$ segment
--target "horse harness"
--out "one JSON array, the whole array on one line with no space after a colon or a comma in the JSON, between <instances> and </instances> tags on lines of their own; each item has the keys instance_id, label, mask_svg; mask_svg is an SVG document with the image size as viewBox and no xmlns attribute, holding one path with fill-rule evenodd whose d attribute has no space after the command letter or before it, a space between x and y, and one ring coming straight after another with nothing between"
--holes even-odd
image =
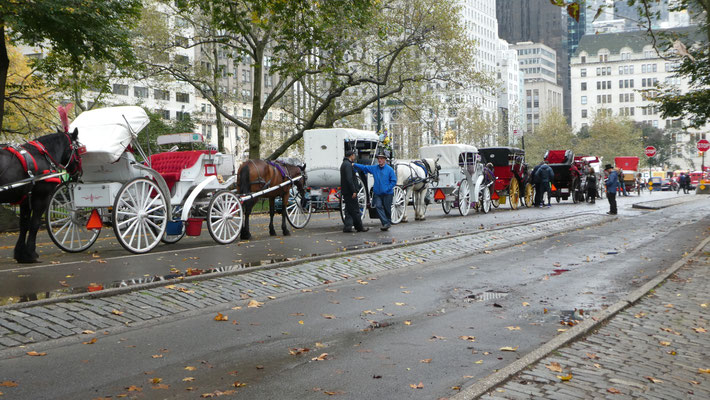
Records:
<instances>
[{"instance_id":1,"label":"horse harness","mask_svg":"<svg viewBox=\"0 0 710 400\"><path fill-rule=\"evenodd\" d=\"M404 184L404 188L416 185L420 183L427 183L434 180L434 174L430 169L428 163L424 159L420 160L416 160L409 163L401 163L397 165L405 165L411 169L413 173L413 169L410 164L416 165L423 169L426 176L422 179L410 177L408 181ZM424 185L423 187L417 191L421 191L425 189Z\"/></svg>"},{"instance_id":2,"label":"horse harness","mask_svg":"<svg viewBox=\"0 0 710 400\"><path fill-rule=\"evenodd\" d=\"M278 171L281 175L284 180L293 180L293 179L288 172L288 170L284 168L284 166L277 162L273 161L266 160L265 162L270 166ZM250 185L256 184L260 184L262 185L261 189L265 189L271 184L271 180L265 181L263 177L259 174L258 178L254 181L250 181ZM255 164L252 159L248 161L254 166L254 169L258 171Z\"/></svg>"}]
</instances>

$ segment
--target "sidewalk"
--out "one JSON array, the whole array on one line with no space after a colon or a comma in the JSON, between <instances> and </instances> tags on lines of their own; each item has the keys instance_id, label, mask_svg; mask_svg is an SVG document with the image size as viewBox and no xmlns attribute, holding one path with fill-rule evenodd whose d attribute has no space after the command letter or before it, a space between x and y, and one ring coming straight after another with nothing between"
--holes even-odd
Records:
<instances>
[{"instance_id":1,"label":"sidewalk","mask_svg":"<svg viewBox=\"0 0 710 400\"><path fill-rule=\"evenodd\" d=\"M599 398L622 399L710 399L710 260L710 241L706 240L703 247L658 287L595 329L587 336L558 349L536 363L532 364L501 386L480 397L484 399L586 399Z\"/></svg>"}]
</instances>

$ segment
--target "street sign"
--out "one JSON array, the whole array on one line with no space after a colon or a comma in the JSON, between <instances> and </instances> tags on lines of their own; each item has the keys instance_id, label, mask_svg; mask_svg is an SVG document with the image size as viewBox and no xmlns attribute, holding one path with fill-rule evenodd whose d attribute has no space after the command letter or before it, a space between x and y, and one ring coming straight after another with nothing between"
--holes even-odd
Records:
<instances>
[{"instance_id":1,"label":"street sign","mask_svg":"<svg viewBox=\"0 0 710 400\"><path fill-rule=\"evenodd\" d=\"M648 157L652 157L656 155L656 148L653 146L647 146L645 149L645 155Z\"/></svg>"},{"instance_id":2,"label":"street sign","mask_svg":"<svg viewBox=\"0 0 710 400\"><path fill-rule=\"evenodd\" d=\"M519 131L516 129L514 129L513 132L514 137L519 137L520 135L519 136Z\"/></svg>"},{"instance_id":3,"label":"street sign","mask_svg":"<svg viewBox=\"0 0 710 400\"><path fill-rule=\"evenodd\" d=\"M697 145L697 149L702 152L705 152L709 150L710 148L710 143L709 141L705 139L702 139L698 141Z\"/></svg>"}]
</instances>

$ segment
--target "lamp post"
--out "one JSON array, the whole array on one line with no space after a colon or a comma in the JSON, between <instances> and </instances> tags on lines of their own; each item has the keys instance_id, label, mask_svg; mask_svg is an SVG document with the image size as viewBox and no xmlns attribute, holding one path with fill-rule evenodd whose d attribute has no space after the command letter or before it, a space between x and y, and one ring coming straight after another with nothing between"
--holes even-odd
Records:
<instances>
[{"instance_id":1,"label":"lamp post","mask_svg":"<svg viewBox=\"0 0 710 400\"><path fill-rule=\"evenodd\" d=\"M380 90L380 61L388 55L377 57L376 62L377 85L377 116L376 114L377 122L377 129L376 131L379 136L381 128L381 113Z\"/></svg>"}]
</instances>

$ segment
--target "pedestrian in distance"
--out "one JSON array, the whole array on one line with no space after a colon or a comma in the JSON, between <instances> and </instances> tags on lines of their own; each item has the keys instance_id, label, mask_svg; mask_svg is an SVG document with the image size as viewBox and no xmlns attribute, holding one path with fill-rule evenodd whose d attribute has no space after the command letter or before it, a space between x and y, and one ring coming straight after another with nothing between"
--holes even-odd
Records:
<instances>
[{"instance_id":1,"label":"pedestrian in distance","mask_svg":"<svg viewBox=\"0 0 710 400\"><path fill-rule=\"evenodd\" d=\"M681 173L679 177L678 178L678 184L676 192L679 194L684 185L684 173ZM670 178L671 180L674 178Z\"/></svg>"},{"instance_id":2,"label":"pedestrian in distance","mask_svg":"<svg viewBox=\"0 0 710 400\"><path fill-rule=\"evenodd\" d=\"M590 167L587 176L586 180L587 186L586 185L587 193L587 198L590 199L590 204L595 204L595 200L597 195L597 181L595 171L593 167Z\"/></svg>"},{"instance_id":3,"label":"pedestrian in distance","mask_svg":"<svg viewBox=\"0 0 710 400\"><path fill-rule=\"evenodd\" d=\"M547 193L548 201L547 207L550 208L551 206L551 182L554 178L554 172L545 160L536 173L540 183L540 207L544 207L544 193Z\"/></svg>"},{"instance_id":4,"label":"pedestrian in distance","mask_svg":"<svg viewBox=\"0 0 710 400\"><path fill-rule=\"evenodd\" d=\"M355 152L349 150L345 152L345 157L340 167L341 183L341 193L342 199L345 205L344 212L344 232L365 232L370 229L363 226L357 196L358 191L360 189L356 178L355 171L353 167L353 163L355 159Z\"/></svg>"},{"instance_id":5,"label":"pedestrian in distance","mask_svg":"<svg viewBox=\"0 0 710 400\"><path fill-rule=\"evenodd\" d=\"M534 186L535 190L533 205L534 207L538 207L540 204L540 200L542 196L542 192L539 179L537 176L537 172L544 163L545 162L541 162L534 167L531 173L532 182Z\"/></svg>"},{"instance_id":6,"label":"pedestrian in distance","mask_svg":"<svg viewBox=\"0 0 710 400\"><path fill-rule=\"evenodd\" d=\"M688 194L690 190L691 180L691 179L689 174L684 174L684 182L683 186L684 194Z\"/></svg>"},{"instance_id":7,"label":"pedestrian in distance","mask_svg":"<svg viewBox=\"0 0 710 400\"><path fill-rule=\"evenodd\" d=\"M626 191L626 186L624 178L624 173L622 168L618 168L618 174L619 186L623 195L623 196L627 197L629 196L627 190Z\"/></svg>"},{"instance_id":8,"label":"pedestrian in distance","mask_svg":"<svg viewBox=\"0 0 710 400\"><path fill-rule=\"evenodd\" d=\"M373 188L373 203L377 211L380 220L382 224L381 230L386 231L391 227L391 210L393 198L393 190L397 183L396 175L393 168L386 163L386 156L384 152L379 151L376 155L377 161L377 165L364 165L356 163L352 165L358 170L369 173L373 176L374 181Z\"/></svg>"},{"instance_id":9,"label":"pedestrian in distance","mask_svg":"<svg viewBox=\"0 0 710 400\"><path fill-rule=\"evenodd\" d=\"M617 206L616 199L617 191L619 188L619 177L618 172L609 164L605 164L605 171L608 175L606 182L607 199L608 199L610 207L608 214L613 215L617 215Z\"/></svg>"}]
</instances>

